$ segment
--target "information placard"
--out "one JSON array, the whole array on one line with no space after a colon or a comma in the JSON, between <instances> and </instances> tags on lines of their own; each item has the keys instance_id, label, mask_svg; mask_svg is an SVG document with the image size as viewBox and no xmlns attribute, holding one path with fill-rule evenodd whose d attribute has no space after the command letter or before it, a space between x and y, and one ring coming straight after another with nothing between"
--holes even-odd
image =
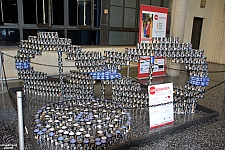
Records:
<instances>
[{"instance_id":1,"label":"information placard","mask_svg":"<svg viewBox=\"0 0 225 150\"><path fill-rule=\"evenodd\" d=\"M149 108L150 124L150 129L157 128L165 125L172 124L174 122L173 109L173 103L171 103L173 102L162 105L151 107Z\"/></svg>"},{"instance_id":2,"label":"information placard","mask_svg":"<svg viewBox=\"0 0 225 150\"><path fill-rule=\"evenodd\" d=\"M152 37L166 37L167 21L168 8L158 7L154 6L142 5L140 7L139 34L139 43L151 43L152 39ZM154 67L153 76L161 76L166 74L165 69L164 70L165 66L164 58L163 57L157 58L156 56L155 60L155 64ZM144 67L144 68L148 68L149 65L149 63L147 67L146 64L148 61L148 60L143 58L143 56L141 56L138 65L138 79L148 78L149 74L149 72L145 72L147 71L142 68L144 66L141 64L145 64ZM161 65L156 62L158 60L162 60L158 63L161 63Z\"/></svg>"},{"instance_id":3,"label":"information placard","mask_svg":"<svg viewBox=\"0 0 225 150\"><path fill-rule=\"evenodd\" d=\"M173 83L166 83L164 84L160 84L156 85L148 86L149 99L149 103L150 107L152 105L157 105L166 103L174 101L173 100Z\"/></svg>"},{"instance_id":4,"label":"information placard","mask_svg":"<svg viewBox=\"0 0 225 150\"><path fill-rule=\"evenodd\" d=\"M167 20L168 8L158 7L154 6L142 5L140 7L140 16L139 35L139 42L142 42L147 43L151 42L152 37L166 37Z\"/></svg>"},{"instance_id":5,"label":"information placard","mask_svg":"<svg viewBox=\"0 0 225 150\"><path fill-rule=\"evenodd\" d=\"M140 58L140 63L139 61L140 65L140 73L143 74L149 73L149 67L150 61L150 57L146 56L144 56Z\"/></svg>"},{"instance_id":6,"label":"information placard","mask_svg":"<svg viewBox=\"0 0 225 150\"><path fill-rule=\"evenodd\" d=\"M174 119L173 115L173 83L168 83L164 84L160 84L156 85L148 86L149 100L149 105L150 105L149 109L150 125L150 129L173 123Z\"/></svg>"}]
</instances>

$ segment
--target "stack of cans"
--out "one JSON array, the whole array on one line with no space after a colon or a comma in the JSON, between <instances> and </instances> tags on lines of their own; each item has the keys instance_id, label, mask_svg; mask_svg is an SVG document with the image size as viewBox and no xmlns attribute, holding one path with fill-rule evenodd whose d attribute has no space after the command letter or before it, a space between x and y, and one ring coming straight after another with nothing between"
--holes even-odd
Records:
<instances>
[{"instance_id":1,"label":"stack of cans","mask_svg":"<svg viewBox=\"0 0 225 150\"><path fill-rule=\"evenodd\" d=\"M74 50L74 46L71 45L71 39L65 38L59 38L57 32L39 32L38 31L37 36L30 36L29 35L28 40L21 40L17 55L15 58L15 64L16 68L18 71L18 75L19 79L23 79L24 81L23 86L24 92L32 93L37 94L44 95L59 96L63 96L64 94L64 90L63 75L62 52L65 51L65 52ZM43 50L50 51L58 51L59 76L60 82L51 83L51 81L46 81L47 77L46 73L34 71L34 69L30 64L30 58L34 58L36 54L37 55L41 55Z\"/></svg>"},{"instance_id":2,"label":"stack of cans","mask_svg":"<svg viewBox=\"0 0 225 150\"><path fill-rule=\"evenodd\" d=\"M24 84L23 82L23 87L24 93L37 94L37 95L48 96L59 96L60 94L59 92L60 86L59 82L55 81L39 80L25 80Z\"/></svg>"},{"instance_id":3,"label":"stack of cans","mask_svg":"<svg viewBox=\"0 0 225 150\"><path fill-rule=\"evenodd\" d=\"M15 68L18 70L26 69L30 69L30 58L28 57L17 57L19 56L15 57Z\"/></svg>"},{"instance_id":4,"label":"stack of cans","mask_svg":"<svg viewBox=\"0 0 225 150\"><path fill-rule=\"evenodd\" d=\"M62 51L60 50L58 50L58 59L59 73L59 81L60 87L59 92L60 90L60 96L62 97L66 96L64 94L64 87L63 74L63 70L62 55Z\"/></svg>"},{"instance_id":5,"label":"stack of cans","mask_svg":"<svg viewBox=\"0 0 225 150\"><path fill-rule=\"evenodd\" d=\"M190 79L185 84L184 88L180 87L174 87L174 109L176 113L192 113L195 111L195 107L197 102L197 98L201 98L204 97L205 88L208 84L209 80L208 75L208 68L206 62L206 58L203 50L196 50L192 49L192 43L179 43L179 37L162 38L158 37L153 37L149 43L138 43L136 49L126 49L126 52L130 58L131 61L138 61L134 59L143 56L149 56L151 60L149 66L149 85L151 85L154 61L154 57L167 57L172 58L172 62L177 63L184 63L186 69L190 71ZM191 109L185 109L188 108L193 108Z\"/></svg>"},{"instance_id":6,"label":"stack of cans","mask_svg":"<svg viewBox=\"0 0 225 150\"><path fill-rule=\"evenodd\" d=\"M75 61L75 66L76 66L78 71L82 73L96 72L103 71L107 69L106 66L104 56L103 58L100 52L86 51L84 51L84 52L80 50L75 53L70 52L72 53L67 52L67 60L71 60Z\"/></svg>"},{"instance_id":7,"label":"stack of cans","mask_svg":"<svg viewBox=\"0 0 225 150\"><path fill-rule=\"evenodd\" d=\"M154 54L154 50L151 51L150 59L149 72L148 85L151 85L152 83L152 77L154 66L154 56L155 58Z\"/></svg>"},{"instance_id":8,"label":"stack of cans","mask_svg":"<svg viewBox=\"0 0 225 150\"><path fill-rule=\"evenodd\" d=\"M193 85L200 86L208 86L209 82L209 78L206 78L198 76L190 76L190 80L189 83Z\"/></svg>"},{"instance_id":9,"label":"stack of cans","mask_svg":"<svg viewBox=\"0 0 225 150\"><path fill-rule=\"evenodd\" d=\"M94 85L96 81L88 74L86 73L81 73L76 70L72 71L71 69L69 77L67 80L68 83L65 83L65 89L64 87L65 92L65 96L68 97L76 97L80 99L83 98L90 98L94 96Z\"/></svg>"},{"instance_id":10,"label":"stack of cans","mask_svg":"<svg viewBox=\"0 0 225 150\"><path fill-rule=\"evenodd\" d=\"M208 67L206 63L206 58L203 50L196 50L192 49L192 45L189 43L179 43L179 37L162 38L158 37L153 37L150 43L138 43L136 49L126 48L125 53L106 50L103 55L99 52L87 51L83 52L81 47L76 45L71 45L71 40L67 38L59 38L57 32L38 32L37 36L29 36L27 40L22 40L15 60L16 68L18 71L19 78L25 81L23 85L24 89L30 93L35 93L43 95L59 95L62 97L92 98L93 94L95 80L101 80L101 94L102 92L101 100L104 100L105 88L105 84L113 84L112 92L114 93L113 100L121 103L121 105L128 107L143 107L148 106L148 101L147 94L141 93L139 85L124 78L120 79L121 75L116 71L124 66L129 65L131 61L135 62L139 61L140 56L150 56L149 73L149 85L152 85L152 76L154 65L154 57L170 57L174 63L184 63L186 69L190 71L190 79L185 83L184 87L174 87L174 104L175 112L180 113L185 112L193 112L197 102L197 98L200 98L204 96L205 88L208 84L209 80L208 75ZM43 50L53 50L58 52L59 82L52 84L45 80L47 78L47 74L34 71L33 67L30 66L30 58L34 58L37 55L41 55ZM63 76L62 52L67 52L67 60L73 60L77 69L76 71L71 71L69 79L64 83ZM118 91L122 89L127 89L124 91ZM126 81L130 81L124 85ZM133 90L134 84L136 88Z\"/></svg>"},{"instance_id":11,"label":"stack of cans","mask_svg":"<svg viewBox=\"0 0 225 150\"><path fill-rule=\"evenodd\" d=\"M105 50L103 56L104 56L106 60L106 64L108 65L108 68L117 69L119 69L120 70L122 66L126 66L129 65L129 58L127 53L117 52L115 51Z\"/></svg>"},{"instance_id":12,"label":"stack of cans","mask_svg":"<svg viewBox=\"0 0 225 150\"><path fill-rule=\"evenodd\" d=\"M35 115L34 137L40 145L47 145L47 148L76 149L104 149L111 145L118 140L121 141L125 138L127 138L127 133L130 131L132 118L129 113L115 102L111 103L107 101L99 101L99 99L78 99L75 98L71 99L66 99L57 103L51 103L47 105L42 107Z\"/></svg>"},{"instance_id":13,"label":"stack of cans","mask_svg":"<svg viewBox=\"0 0 225 150\"><path fill-rule=\"evenodd\" d=\"M140 84L132 81L132 78L126 77L122 77L124 78L114 80L111 84L112 84L112 98L113 102L119 103L122 107L127 108L141 108L148 107L148 94L146 93L141 93L141 89Z\"/></svg>"},{"instance_id":14,"label":"stack of cans","mask_svg":"<svg viewBox=\"0 0 225 150\"><path fill-rule=\"evenodd\" d=\"M56 51L60 50L66 52L68 48L69 50L71 46L71 39L67 38L60 38L58 37L58 33L56 32L38 32L37 35L37 37L32 40L32 36L30 36L28 37L28 41L30 37L31 37L31 41L35 41L36 40L37 45L35 46L38 46L39 50L46 51Z\"/></svg>"},{"instance_id":15,"label":"stack of cans","mask_svg":"<svg viewBox=\"0 0 225 150\"><path fill-rule=\"evenodd\" d=\"M106 84L109 84L110 82L110 80L117 79L117 78L121 78L121 74L117 72L119 71L117 69L115 70L110 69L110 70L99 72L93 72L89 73L92 78L98 80L104 80L105 85Z\"/></svg>"},{"instance_id":16,"label":"stack of cans","mask_svg":"<svg viewBox=\"0 0 225 150\"><path fill-rule=\"evenodd\" d=\"M23 69L30 69L30 58L28 57L17 57L19 56L15 57L15 65L16 69L20 70Z\"/></svg>"},{"instance_id":17,"label":"stack of cans","mask_svg":"<svg viewBox=\"0 0 225 150\"><path fill-rule=\"evenodd\" d=\"M72 60L76 59L76 55L75 57L76 53L80 53L82 49L82 47L77 45L70 45L72 46L68 46L67 49L67 55L66 59L71 60Z\"/></svg>"}]
</instances>

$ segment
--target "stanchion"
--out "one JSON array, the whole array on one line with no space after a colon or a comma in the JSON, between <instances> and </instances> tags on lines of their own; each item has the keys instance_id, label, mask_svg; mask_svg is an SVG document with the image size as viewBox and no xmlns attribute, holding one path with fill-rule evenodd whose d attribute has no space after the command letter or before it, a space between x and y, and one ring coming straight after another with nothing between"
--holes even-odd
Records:
<instances>
[{"instance_id":1,"label":"stanchion","mask_svg":"<svg viewBox=\"0 0 225 150\"><path fill-rule=\"evenodd\" d=\"M19 136L19 144L20 150L24 150L24 137L23 124L23 120L22 105L22 93L23 92L19 91L17 93L17 104L18 120Z\"/></svg>"},{"instance_id":2,"label":"stanchion","mask_svg":"<svg viewBox=\"0 0 225 150\"><path fill-rule=\"evenodd\" d=\"M127 77L131 76L130 75L129 73L130 71L130 66L128 66L127 69Z\"/></svg>"},{"instance_id":3,"label":"stanchion","mask_svg":"<svg viewBox=\"0 0 225 150\"><path fill-rule=\"evenodd\" d=\"M4 93L7 92L5 88L4 90L3 76L3 61L4 63L3 59L3 55L1 51L0 52L0 75L1 85L1 89L0 93Z\"/></svg>"}]
</instances>

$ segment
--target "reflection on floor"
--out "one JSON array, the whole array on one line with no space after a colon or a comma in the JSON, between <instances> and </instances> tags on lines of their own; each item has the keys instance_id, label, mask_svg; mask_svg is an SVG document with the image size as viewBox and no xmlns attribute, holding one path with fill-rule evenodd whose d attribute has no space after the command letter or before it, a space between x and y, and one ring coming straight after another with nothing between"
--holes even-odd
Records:
<instances>
[{"instance_id":1,"label":"reflection on floor","mask_svg":"<svg viewBox=\"0 0 225 150\"><path fill-rule=\"evenodd\" d=\"M206 149L224 149L225 145L225 84L220 85L206 92L205 98L199 99L198 103L211 109L216 110L220 113L218 120L205 123L187 128L186 130L176 132L170 135L167 135L159 139L145 143L137 147L133 147L130 149L141 149L139 150L158 149L160 150L165 149L199 149L197 150ZM17 122L17 113L9 97L8 93L3 93L5 94L1 94L0 101L0 138L0 146L4 144L15 144L14 149L19 149L18 131ZM217 73L209 73L210 83L207 89L208 89L221 82L225 80L225 73L221 72ZM175 78L170 78L168 82L172 82L176 85L180 85L182 86L187 79L188 76L186 72L180 72L180 76ZM225 70L225 65L209 64L209 70L212 71L221 70ZM28 137L25 131L25 149L33 149L29 141ZM21 86L21 81L9 81L9 87L17 87ZM137 68L130 68L129 76L133 77L137 77ZM162 77L160 78L154 78L155 82L160 83L165 82ZM120 71L122 75L127 76L127 72L126 68ZM110 90L106 91L106 95L110 96ZM0 149L3 149L2 146Z\"/></svg>"}]
</instances>

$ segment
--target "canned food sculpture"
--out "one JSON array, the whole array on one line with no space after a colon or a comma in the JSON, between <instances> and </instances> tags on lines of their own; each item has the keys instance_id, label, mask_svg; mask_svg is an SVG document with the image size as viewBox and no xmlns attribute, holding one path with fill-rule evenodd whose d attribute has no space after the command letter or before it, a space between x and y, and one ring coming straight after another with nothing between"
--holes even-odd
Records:
<instances>
[{"instance_id":1,"label":"canned food sculpture","mask_svg":"<svg viewBox=\"0 0 225 150\"><path fill-rule=\"evenodd\" d=\"M190 77L183 87L174 86L174 112L179 114L188 113L194 113L196 108L197 99L204 97L205 88L208 84L209 80L208 75L208 68L203 50L194 50L190 43L179 43L179 38L175 37L165 38L152 38L151 43L138 43L136 49L127 48L124 53L106 50L104 53L91 51L82 51L82 47L75 45L71 45L71 39L65 38L59 38L57 32L38 32L37 36L29 36L27 40L22 40L19 47L17 55L15 58L15 65L18 72L18 78L24 80L23 85L24 92L41 95L58 96L63 100L56 103L51 103L41 108L35 116L35 120L36 124L34 132L35 139L40 142L44 140L64 149L74 149L81 147L84 149L102 149L116 140L123 138L130 129L130 123L131 119L125 108L138 108L149 107L148 100L148 93L142 93L140 84L133 81L128 77L121 77L117 70L122 68L122 66L129 66L129 62L135 62L139 61L140 56L149 56L151 59L149 66L149 85L152 85L152 76L154 64L154 57L163 57L172 58L172 62L177 63L184 63L186 68L190 73ZM59 81L48 81L46 73L35 71L31 64L31 59L37 55L41 55L43 51L56 51L58 55ZM69 75L65 78L63 71L62 57L63 53L67 54L66 60L74 61L77 70L71 70ZM94 98L94 85L97 80L101 80L101 99ZM106 84L112 84L112 100L109 101L104 98Z\"/></svg>"},{"instance_id":2,"label":"canned food sculpture","mask_svg":"<svg viewBox=\"0 0 225 150\"><path fill-rule=\"evenodd\" d=\"M112 69L121 69L122 66L128 65L132 61L138 61L141 56L148 56L152 58L156 56L171 57L173 63L184 63L186 69L190 71L190 79L186 82L184 87L174 87L174 100L175 112L179 113L194 112L195 110L197 99L204 96L205 86L207 86L209 81L208 74L208 68L206 62L206 58L203 50L194 50L190 43L179 43L179 37L161 38L152 38L151 43L138 43L136 49L126 49L125 53L105 50L103 55L99 52L83 52L81 46L71 45L71 40L67 38L59 38L57 32L38 32L37 36L29 36L27 40L22 40L20 44L17 56L15 58L19 78L24 80L23 86L24 92L34 93L35 94L66 97L81 97L81 95L89 98L93 96L93 85L96 79L102 80L102 101L104 98L104 84L112 84L113 100L116 101L120 101L123 105L130 99L126 100L131 94L138 98L132 102L135 104L132 106L140 106L134 103L138 102L146 105L139 105L144 107L148 106L147 93L140 93L140 90L133 90L123 91L122 97L116 87L126 86L126 89L130 89L131 84L120 85L124 82L113 81L114 79L122 77L118 74L113 77L115 78L110 78L104 71ZM42 72L34 71L34 68L30 64L30 60L36 56L34 55L41 55L44 50L49 51L58 51L59 75L60 82L50 81L46 80L47 74ZM67 52L67 57L66 59L74 61L77 68L78 69L70 72L70 77L65 84L63 81L63 74L62 53ZM150 61L149 85L151 85L152 75L154 62ZM132 105L126 105L130 107Z\"/></svg>"}]
</instances>

